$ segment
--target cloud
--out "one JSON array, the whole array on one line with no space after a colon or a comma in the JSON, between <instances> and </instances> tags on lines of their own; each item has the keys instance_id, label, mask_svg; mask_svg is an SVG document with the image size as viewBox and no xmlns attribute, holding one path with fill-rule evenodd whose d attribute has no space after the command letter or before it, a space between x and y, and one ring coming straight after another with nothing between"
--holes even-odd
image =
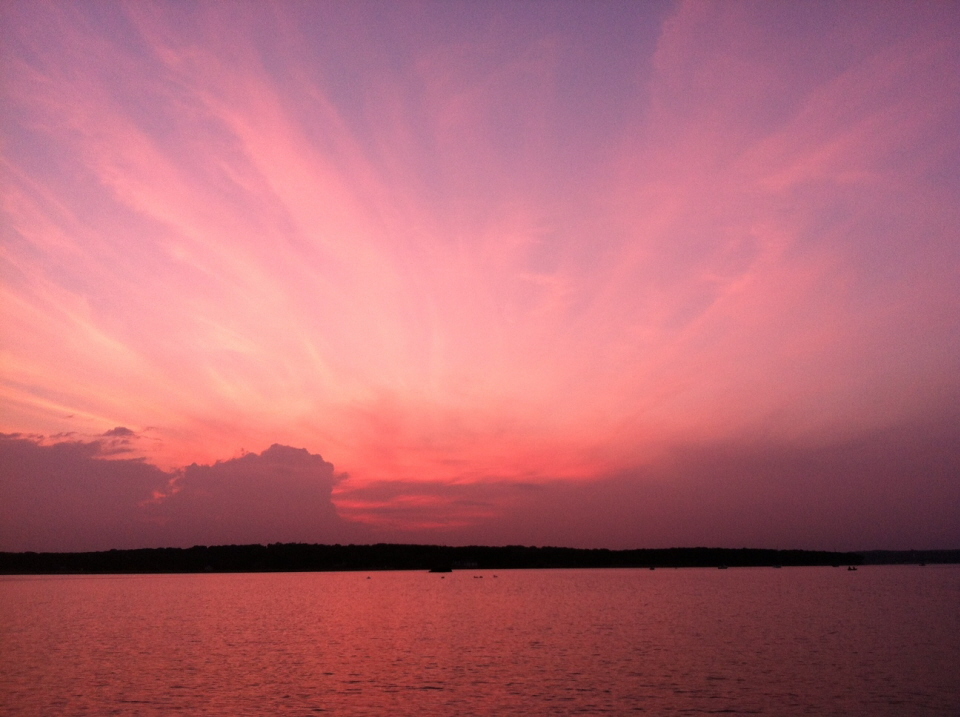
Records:
<instances>
[{"instance_id":1,"label":"cloud","mask_svg":"<svg viewBox=\"0 0 960 717\"><path fill-rule=\"evenodd\" d=\"M563 525L581 526L571 539L657 539L707 508L678 498L694 478L667 469L679 446L728 445L740 461L760 444L762 454L800 460L786 446L851 440L926 414L960 377L958 120L957 13L946 3L895 4L697 3L535 7L398 9L322 4L208 4L191 10L147 4L7 3L2 7L4 116L0 320L3 341L0 430L64 434L99 447L79 468L110 472L137 454L163 470L159 498L142 509L156 535L235 535L240 528L216 504L234 505L225 476L286 471L276 460L213 463L245 446L319 445L353 478L334 493L345 514L392 531L448 525L459 532L517 513L509 534L559 537ZM656 532L608 525L602 495L630 496L628 474L643 489L667 475L677 488L636 513L674 515ZM738 482L704 464L694 474L714 475L729 507ZM592 529L559 507L573 495L600 527ZM548 483L536 504L524 483ZM156 425L148 440L122 427ZM553 533L538 517L552 512L561 520Z\"/></svg>"},{"instance_id":2,"label":"cloud","mask_svg":"<svg viewBox=\"0 0 960 717\"><path fill-rule=\"evenodd\" d=\"M526 495L540 495L548 490L545 485L512 480L491 480L456 483L438 481L380 480L339 492L336 497L338 509L348 518L368 526L373 533L390 534L400 541L410 541L415 534L418 541L442 542L462 529L483 525L491 520L496 521L509 508L523 502ZM491 536L487 541L500 539Z\"/></svg>"},{"instance_id":3,"label":"cloud","mask_svg":"<svg viewBox=\"0 0 960 717\"><path fill-rule=\"evenodd\" d=\"M589 481L558 480L531 484L520 481L478 482L467 484L380 482L365 486L344 486L335 497L345 516L368 524L381 540L404 542L448 542L452 544L523 544L621 548L691 546L845 549L954 548L960 541L960 421L952 410L933 420L908 423L820 443L796 443L768 437L675 444L653 461Z\"/></svg>"},{"instance_id":4,"label":"cloud","mask_svg":"<svg viewBox=\"0 0 960 717\"><path fill-rule=\"evenodd\" d=\"M137 459L105 459L104 455L111 450L100 441L63 441L45 445L39 437L3 433L0 437L0 549L11 551L30 550L75 550L146 546L151 544L148 525L144 523L138 505L167 484L170 476L154 466Z\"/></svg>"},{"instance_id":5,"label":"cloud","mask_svg":"<svg viewBox=\"0 0 960 717\"><path fill-rule=\"evenodd\" d=\"M167 493L148 506L147 512L160 522L163 530L182 544L297 542L339 542L344 537L344 527L331 500L332 487L344 477L335 473L333 465L306 450L275 444L259 454L253 453L211 465L191 464L173 478Z\"/></svg>"},{"instance_id":6,"label":"cloud","mask_svg":"<svg viewBox=\"0 0 960 717\"><path fill-rule=\"evenodd\" d=\"M960 417L949 407L940 409L937 417L816 442L789 442L772 436L674 443L648 462L588 480L473 477L469 480L381 480L355 485L319 456L304 449L278 445L227 460L164 471L141 459L121 458L108 439L44 441L41 436L0 434L0 550L68 550L284 542L333 543L409 542L453 544L518 544L621 548L691 546L844 549L952 548L960 542Z\"/></svg>"},{"instance_id":7,"label":"cloud","mask_svg":"<svg viewBox=\"0 0 960 717\"><path fill-rule=\"evenodd\" d=\"M0 550L70 551L121 548L267 542L339 542L352 535L349 525L341 521L331 500L331 489L341 478L331 464L305 450L275 444L260 454L253 453L211 465L194 464L176 471L164 471L142 459L120 458L112 439L62 441L46 444L40 436L0 433Z\"/></svg>"}]
</instances>

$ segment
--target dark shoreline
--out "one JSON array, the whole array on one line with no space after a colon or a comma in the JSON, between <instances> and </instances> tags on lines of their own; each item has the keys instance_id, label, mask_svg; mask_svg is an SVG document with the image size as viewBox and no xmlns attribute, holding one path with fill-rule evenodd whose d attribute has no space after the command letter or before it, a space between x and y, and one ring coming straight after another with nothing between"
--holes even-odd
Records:
<instances>
[{"instance_id":1,"label":"dark shoreline","mask_svg":"<svg viewBox=\"0 0 960 717\"><path fill-rule=\"evenodd\" d=\"M340 545L278 544L266 545L197 546L190 548L162 548L69 553L0 552L0 574L95 574L249 572L404 570L581 568L630 568L840 566L892 564L960 563L960 550L831 552L827 551L707 548L683 548L620 550L514 546L496 547L475 546L461 547L398 544Z\"/></svg>"}]
</instances>

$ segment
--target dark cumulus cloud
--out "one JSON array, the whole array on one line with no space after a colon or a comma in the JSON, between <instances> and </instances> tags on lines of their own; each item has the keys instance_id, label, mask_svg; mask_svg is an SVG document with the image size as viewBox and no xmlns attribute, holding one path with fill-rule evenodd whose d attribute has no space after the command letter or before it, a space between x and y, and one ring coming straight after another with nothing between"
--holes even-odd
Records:
<instances>
[{"instance_id":1,"label":"dark cumulus cloud","mask_svg":"<svg viewBox=\"0 0 960 717\"><path fill-rule=\"evenodd\" d=\"M332 487L341 479L331 464L303 449L274 445L264 451L209 465L193 465L169 473L140 459L125 458L115 441L135 438L135 432L119 427L94 440L65 440L47 444L41 437L18 434L0 434L0 550L70 551L121 548L267 542L338 542L350 529L339 517L331 500Z\"/></svg>"},{"instance_id":2,"label":"dark cumulus cloud","mask_svg":"<svg viewBox=\"0 0 960 717\"><path fill-rule=\"evenodd\" d=\"M0 549L8 551L34 550L38 551L98 549L145 546L143 516L137 506L166 486L171 476L144 461L128 459L105 460L113 450L105 441L68 440L46 445L37 437L18 434L0 434Z\"/></svg>"},{"instance_id":3,"label":"dark cumulus cloud","mask_svg":"<svg viewBox=\"0 0 960 717\"><path fill-rule=\"evenodd\" d=\"M331 499L332 488L340 479L331 464L304 449L274 444L260 454L249 453L241 457L208 465L192 464L181 471L172 481L166 495L149 504L147 512L155 516L167 532L184 542L193 544L295 542L334 542L340 538L344 526Z\"/></svg>"}]
</instances>

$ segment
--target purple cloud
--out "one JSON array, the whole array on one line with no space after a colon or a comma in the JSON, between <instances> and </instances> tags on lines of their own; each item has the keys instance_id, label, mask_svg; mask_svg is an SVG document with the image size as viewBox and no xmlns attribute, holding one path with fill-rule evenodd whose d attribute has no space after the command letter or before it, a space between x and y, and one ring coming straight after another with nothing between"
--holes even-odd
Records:
<instances>
[{"instance_id":1,"label":"purple cloud","mask_svg":"<svg viewBox=\"0 0 960 717\"><path fill-rule=\"evenodd\" d=\"M343 535L344 527L331 500L332 487L344 477L334 473L334 466L306 450L275 444L260 454L248 453L241 457L208 465L191 464L172 479L167 494L150 504L147 512L154 516L166 532L182 544L297 542L337 542Z\"/></svg>"},{"instance_id":2,"label":"purple cloud","mask_svg":"<svg viewBox=\"0 0 960 717\"><path fill-rule=\"evenodd\" d=\"M0 433L0 550L70 551L121 548L267 542L336 542L349 531L331 502L331 487L341 479L331 464L305 450L275 445L264 451L209 465L194 465L168 473L140 459L116 458L115 428L110 438L87 441L76 440L45 444L42 437Z\"/></svg>"},{"instance_id":3,"label":"purple cloud","mask_svg":"<svg viewBox=\"0 0 960 717\"><path fill-rule=\"evenodd\" d=\"M47 445L34 436L19 434L0 434L0 549L9 551L30 550L44 551L97 549L150 546L149 524L145 524L137 506L169 481L169 476L158 468L138 459L105 459L114 449L100 441L63 441Z\"/></svg>"}]
</instances>

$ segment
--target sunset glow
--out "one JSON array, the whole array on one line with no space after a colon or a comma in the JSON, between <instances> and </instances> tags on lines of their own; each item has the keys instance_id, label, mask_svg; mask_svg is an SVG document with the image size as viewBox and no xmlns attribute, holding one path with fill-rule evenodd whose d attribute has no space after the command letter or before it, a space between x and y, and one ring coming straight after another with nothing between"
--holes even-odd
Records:
<instances>
[{"instance_id":1,"label":"sunset glow","mask_svg":"<svg viewBox=\"0 0 960 717\"><path fill-rule=\"evenodd\" d=\"M75 460L147 468L139 507L124 514L123 545L102 545L91 525L54 540L23 517L37 481L24 462L5 459L0 549L115 547L219 540L217 532L158 533L191 471L262 453L249 471L297 464L305 454L264 453L274 443L324 456L322 481L338 512L314 532L289 499L298 529L275 540L371 539L606 546L693 544L780 547L956 547L960 538L960 90L960 14L955 3L51 3L10 1L2 4L2 256L0 430L47 450L63 442L96 446ZM263 525L288 525L281 500ZM273 540L268 526L249 540Z\"/></svg>"}]
</instances>

